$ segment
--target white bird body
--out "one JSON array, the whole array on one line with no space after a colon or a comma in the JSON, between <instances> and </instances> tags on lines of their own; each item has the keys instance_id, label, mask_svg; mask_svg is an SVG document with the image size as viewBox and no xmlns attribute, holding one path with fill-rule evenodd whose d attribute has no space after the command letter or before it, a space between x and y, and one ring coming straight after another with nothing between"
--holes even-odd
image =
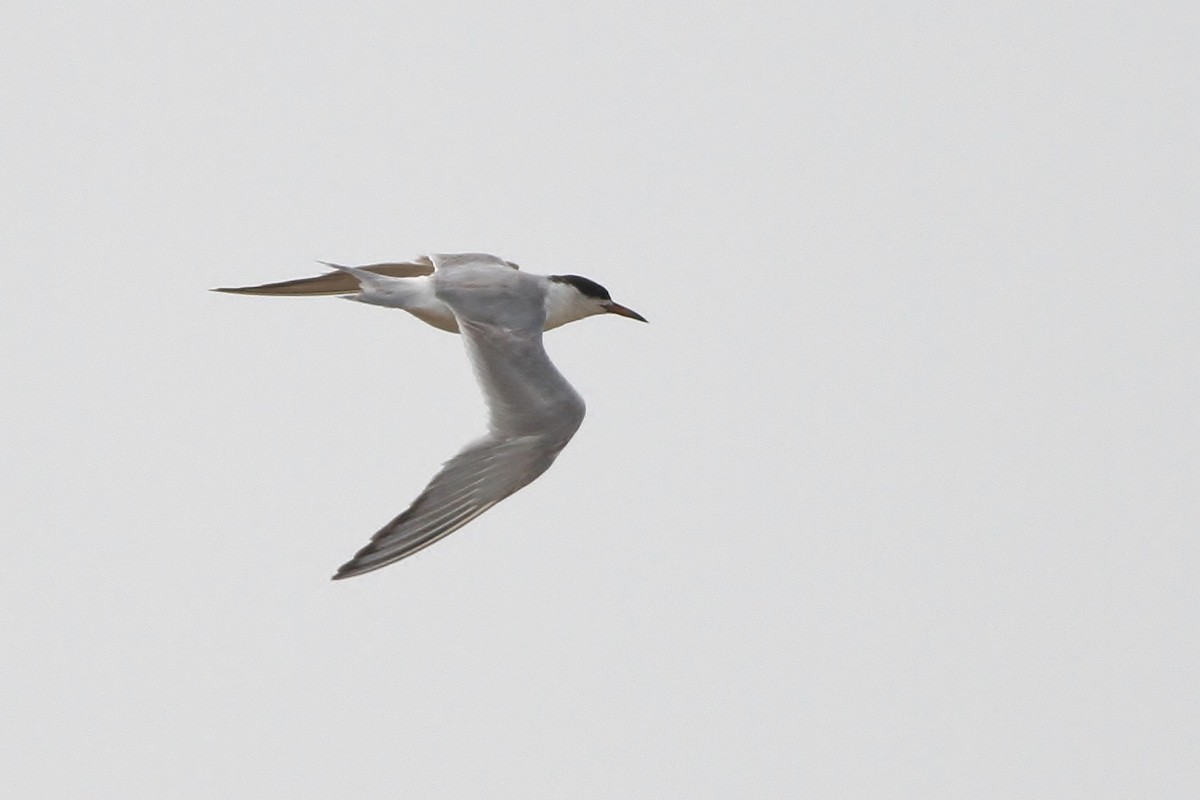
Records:
<instances>
[{"instance_id":1,"label":"white bird body","mask_svg":"<svg viewBox=\"0 0 1200 800\"><path fill-rule=\"evenodd\" d=\"M546 472L578 429L586 412L583 399L552 364L542 345L542 330L599 313L613 313L644 321L640 315L612 301L606 289L580 276L540 276L519 271L514 265L489 254L434 255L408 266L429 264L433 274L388 275L375 268L332 266L357 284L357 294L347 299L403 309L433 326L461 334L489 409L488 432L447 461L409 508L377 532L366 546L333 577L341 579L372 571L415 553L456 530ZM345 284L322 276L306 282L323 281L323 291L266 291L286 284L228 290L240 293L345 294Z\"/></svg>"},{"instance_id":2,"label":"white bird body","mask_svg":"<svg viewBox=\"0 0 1200 800\"><path fill-rule=\"evenodd\" d=\"M399 308L408 312L419 319L436 328L453 333L459 333L457 320L449 306L437 297L432 276L422 276L410 278L385 278L369 271L354 269L351 273L360 280L359 294L344 296L348 299L381 306Z\"/></svg>"}]
</instances>

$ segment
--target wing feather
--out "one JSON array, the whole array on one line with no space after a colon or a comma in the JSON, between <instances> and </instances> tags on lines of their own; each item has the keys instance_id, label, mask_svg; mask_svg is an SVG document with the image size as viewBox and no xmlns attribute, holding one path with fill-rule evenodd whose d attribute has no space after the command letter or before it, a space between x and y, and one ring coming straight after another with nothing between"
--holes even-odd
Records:
<instances>
[{"instance_id":1,"label":"wing feather","mask_svg":"<svg viewBox=\"0 0 1200 800\"><path fill-rule=\"evenodd\" d=\"M501 440L489 437L473 444L448 461L409 508L378 531L367 545L337 571L334 579L342 579L370 572L413 554L457 530L499 502L531 482L549 468L558 452L547 453L537 437Z\"/></svg>"},{"instance_id":2,"label":"wing feather","mask_svg":"<svg viewBox=\"0 0 1200 800\"><path fill-rule=\"evenodd\" d=\"M318 276L245 287L228 287L213 289L219 292L249 295L313 296L353 294L359 290L359 281L353 275L336 270ZM359 269L391 277L416 277L430 275L434 270L432 261L427 257L423 256L411 262L385 263L366 265Z\"/></svg>"}]
</instances>

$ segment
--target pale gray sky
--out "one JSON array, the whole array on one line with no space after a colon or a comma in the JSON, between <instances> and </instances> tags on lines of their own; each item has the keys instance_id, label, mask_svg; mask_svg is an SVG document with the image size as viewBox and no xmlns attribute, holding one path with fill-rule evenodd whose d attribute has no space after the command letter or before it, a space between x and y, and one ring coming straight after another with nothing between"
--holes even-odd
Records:
<instances>
[{"instance_id":1,"label":"pale gray sky","mask_svg":"<svg viewBox=\"0 0 1200 800\"><path fill-rule=\"evenodd\" d=\"M0 779L12 797L228 798L1183 797L1200 795L1198 400L1200 17L1185 3L533 4L8 3L0 45L0 232L5 275L0 324L4 580L0 582ZM652 321L588 320L546 337L552 358L589 401L584 428L545 477L432 549L375 574L335 585L331 572L416 495L440 462L483 428L483 412L460 341L397 312L334 301L217 296L206 288L310 275L318 258L354 263L465 249L493 251L535 272L584 273Z\"/></svg>"}]
</instances>

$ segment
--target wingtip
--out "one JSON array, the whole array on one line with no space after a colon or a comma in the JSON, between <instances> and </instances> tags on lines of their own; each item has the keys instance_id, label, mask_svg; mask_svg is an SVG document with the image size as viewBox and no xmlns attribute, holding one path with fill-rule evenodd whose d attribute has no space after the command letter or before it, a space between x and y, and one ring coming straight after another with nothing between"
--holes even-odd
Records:
<instances>
[{"instance_id":1,"label":"wingtip","mask_svg":"<svg viewBox=\"0 0 1200 800\"><path fill-rule=\"evenodd\" d=\"M347 564L340 568L330 579L332 581L341 581L352 578L374 571L378 567L373 567L365 569L361 569Z\"/></svg>"},{"instance_id":2,"label":"wingtip","mask_svg":"<svg viewBox=\"0 0 1200 800\"><path fill-rule=\"evenodd\" d=\"M375 568L363 568L357 557L345 563L340 566L330 580L337 581L343 580L357 576L373 570Z\"/></svg>"}]
</instances>

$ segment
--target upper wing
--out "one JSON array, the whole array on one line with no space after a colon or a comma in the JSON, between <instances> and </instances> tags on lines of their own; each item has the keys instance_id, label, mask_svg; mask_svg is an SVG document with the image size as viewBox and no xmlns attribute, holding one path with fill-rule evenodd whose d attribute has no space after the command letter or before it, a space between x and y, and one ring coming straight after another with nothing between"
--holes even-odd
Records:
<instances>
[{"instance_id":1,"label":"upper wing","mask_svg":"<svg viewBox=\"0 0 1200 800\"><path fill-rule=\"evenodd\" d=\"M359 281L348 273L336 270L319 276L253 286L216 288L220 292L253 295L277 295L310 296L353 294L359 290ZM434 271L433 263L427 256L422 256L411 262L371 264L359 268L379 274L394 277L415 277L429 275Z\"/></svg>"},{"instance_id":2,"label":"upper wing","mask_svg":"<svg viewBox=\"0 0 1200 800\"><path fill-rule=\"evenodd\" d=\"M245 287L224 287L213 289L219 292L252 295L271 295L312 296L354 294L359 288L358 280L351 275L339 270L318 276ZM422 255L411 262L383 263L361 266L360 269L392 277L417 277L433 274L436 262L438 269L465 263L489 262L515 270L519 269L518 265L489 254L477 253L435 254L431 256Z\"/></svg>"},{"instance_id":3,"label":"upper wing","mask_svg":"<svg viewBox=\"0 0 1200 800\"><path fill-rule=\"evenodd\" d=\"M542 345L543 295L532 275L520 281L525 286L480 280L464 273L464 281L455 283L438 294L454 311L490 411L490 433L449 460L411 506L373 536L371 542L337 572L335 579L347 578L385 566L418 551L458 529L544 473L576 432L584 417L584 402L549 360ZM485 320L493 313L506 320L524 319L520 327Z\"/></svg>"},{"instance_id":4,"label":"upper wing","mask_svg":"<svg viewBox=\"0 0 1200 800\"><path fill-rule=\"evenodd\" d=\"M430 254L429 258L438 270L463 266L483 266L502 267L514 270L519 270L519 265L488 253L475 253L464 253L446 254L440 253Z\"/></svg>"}]
</instances>

